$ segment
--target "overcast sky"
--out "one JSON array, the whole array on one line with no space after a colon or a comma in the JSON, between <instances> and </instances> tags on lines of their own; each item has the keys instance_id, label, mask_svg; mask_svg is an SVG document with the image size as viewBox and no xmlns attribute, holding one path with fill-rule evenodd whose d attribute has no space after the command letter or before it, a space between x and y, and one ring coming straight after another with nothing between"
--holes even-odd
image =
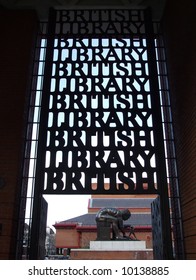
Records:
<instances>
[{"instance_id":1,"label":"overcast sky","mask_svg":"<svg viewBox=\"0 0 196 280\"><path fill-rule=\"evenodd\" d=\"M44 197L48 203L48 212L47 225L51 227L57 222L63 221L71 218L79 216L88 212L88 201L90 197L90 195L44 195Z\"/></svg>"}]
</instances>

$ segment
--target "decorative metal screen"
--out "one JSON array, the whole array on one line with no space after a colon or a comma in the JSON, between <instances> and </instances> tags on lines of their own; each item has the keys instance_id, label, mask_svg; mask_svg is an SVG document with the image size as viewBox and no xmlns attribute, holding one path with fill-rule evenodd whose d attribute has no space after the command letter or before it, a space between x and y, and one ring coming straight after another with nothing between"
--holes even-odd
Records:
<instances>
[{"instance_id":1,"label":"decorative metal screen","mask_svg":"<svg viewBox=\"0 0 196 280\"><path fill-rule=\"evenodd\" d=\"M153 202L151 205L152 217L152 228L153 246L153 255L155 260L165 259L164 258L164 247L163 238L163 234L162 229L163 231L162 220L161 210L160 201L160 197L158 196Z\"/></svg>"},{"instance_id":2,"label":"decorative metal screen","mask_svg":"<svg viewBox=\"0 0 196 280\"><path fill-rule=\"evenodd\" d=\"M159 193L160 182L165 183L165 173L164 148L162 134L159 95L157 84L156 65L153 44L154 40L152 26L145 10L50 10L49 29L47 40L46 65L43 86L43 93L36 179L36 183L44 194L69 194L73 193L82 194L105 193Z\"/></svg>"}]
</instances>

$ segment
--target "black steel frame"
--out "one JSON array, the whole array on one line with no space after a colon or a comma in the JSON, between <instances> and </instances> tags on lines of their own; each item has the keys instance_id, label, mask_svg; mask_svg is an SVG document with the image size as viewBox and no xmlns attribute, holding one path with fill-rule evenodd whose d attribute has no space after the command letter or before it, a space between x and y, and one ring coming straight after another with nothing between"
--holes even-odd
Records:
<instances>
[{"instance_id":1,"label":"black steel frame","mask_svg":"<svg viewBox=\"0 0 196 280\"><path fill-rule=\"evenodd\" d=\"M156 193L160 195L162 227L164 254L164 259L173 259L171 236L170 211L169 203L168 186L165 157L166 159L165 152L163 130L161 119L161 102L159 92L158 75L157 71L155 47L155 35L149 9L144 11L145 31L145 38L148 46L147 50L149 61L148 59L149 66L150 86L153 90L154 97L152 102L154 119L154 124L156 128L155 140L156 146L156 159L158 171L157 181L158 189L153 192L152 189L149 193ZM55 24L56 20L53 8L50 12L48 33L47 36L47 49L45 71L44 75L43 92L41 110L40 130L38 145L37 161L35 187L33 197L33 211L31 231L30 250L29 259L36 259L38 255L39 228L41 200L43 192L44 178L42 172L44 170L45 159L44 161L42 152L45 150L45 143L43 140L47 138L43 134L47 125L47 112L48 108L44 106L48 103L48 95L47 97L48 89L47 80L51 75L51 60L53 53L53 43L55 31ZM148 193L145 190L141 191L137 191L133 193ZM103 189L96 193L104 193ZM82 193L80 190L77 194ZM130 189L128 193L132 193ZM86 193L94 193L89 191ZM115 193L113 190L111 193Z\"/></svg>"}]
</instances>

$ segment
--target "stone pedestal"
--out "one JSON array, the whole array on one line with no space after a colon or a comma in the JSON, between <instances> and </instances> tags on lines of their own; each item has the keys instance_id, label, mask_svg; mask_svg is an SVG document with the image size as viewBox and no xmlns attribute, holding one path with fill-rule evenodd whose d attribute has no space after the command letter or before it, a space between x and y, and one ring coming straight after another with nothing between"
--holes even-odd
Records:
<instances>
[{"instance_id":1,"label":"stone pedestal","mask_svg":"<svg viewBox=\"0 0 196 280\"><path fill-rule=\"evenodd\" d=\"M126 251L113 251L105 250L107 251L100 250L80 249L72 249L71 254L71 260L152 260L153 258L153 250L151 249L142 250L136 251L138 250Z\"/></svg>"},{"instance_id":2,"label":"stone pedestal","mask_svg":"<svg viewBox=\"0 0 196 280\"><path fill-rule=\"evenodd\" d=\"M120 241L114 240L116 241L109 240L111 241L90 241L90 248L88 249L72 249L71 252L71 259L74 260L129 260L152 260L153 258L153 250L151 249L146 249L146 242L144 241Z\"/></svg>"},{"instance_id":3,"label":"stone pedestal","mask_svg":"<svg viewBox=\"0 0 196 280\"><path fill-rule=\"evenodd\" d=\"M90 241L90 250L113 251L133 251L146 250L146 242L144 241L120 241L114 240L116 241Z\"/></svg>"}]
</instances>

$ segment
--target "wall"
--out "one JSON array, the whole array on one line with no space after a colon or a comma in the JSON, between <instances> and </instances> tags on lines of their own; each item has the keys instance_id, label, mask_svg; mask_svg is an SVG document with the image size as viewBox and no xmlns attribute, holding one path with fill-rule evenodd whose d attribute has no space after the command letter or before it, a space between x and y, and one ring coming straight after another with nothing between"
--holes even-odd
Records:
<instances>
[{"instance_id":1,"label":"wall","mask_svg":"<svg viewBox=\"0 0 196 280\"><path fill-rule=\"evenodd\" d=\"M79 237L80 239L79 233L74 229L76 228L71 228L69 229L65 229L67 230L61 229L56 229L56 235L55 244L56 248L75 248L79 247Z\"/></svg>"},{"instance_id":2,"label":"wall","mask_svg":"<svg viewBox=\"0 0 196 280\"><path fill-rule=\"evenodd\" d=\"M85 250L73 249L75 250L71 250L71 260L152 260L153 258L153 252L152 250L134 251L95 251Z\"/></svg>"},{"instance_id":3,"label":"wall","mask_svg":"<svg viewBox=\"0 0 196 280\"><path fill-rule=\"evenodd\" d=\"M32 55L32 46L34 42L37 26L37 19L35 13L30 11L12 11L0 10L0 38L1 42L0 47L0 77L1 81L0 86L0 128L1 132L0 143L0 177L4 180L5 184L0 190L0 223L2 227L0 239L0 259L14 259L15 255L19 204L20 184L21 164L23 149L25 108L27 88L29 77L30 63Z\"/></svg>"},{"instance_id":4,"label":"wall","mask_svg":"<svg viewBox=\"0 0 196 280\"><path fill-rule=\"evenodd\" d=\"M93 232L88 231L84 232L81 232L81 239L80 244L81 248L89 248L90 244L90 241L96 240L97 236L97 232Z\"/></svg>"},{"instance_id":5,"label":"wall","mask_svg":"<svg viewBox=\"0 0 196 280\"><path fill-rule=\"evenodd\" d=\"M185 2L181 0L170 1L168 0L167 3L163 20L164 33L165 39L171 92L173 111L175 136L176 138L176 146L178 165L180 189L181 194L182 206L183 227L184 231L185 251L187 259L196 259L196 190L195 186L196 180L196 143L195 139L196 135L196 84L195 80L196 74L196 23L195 19L196 3L194 0Z\"/></svg>"},{"instance_id":6,"label":"wall","mask_svg":"<svg viewBox=\"0 0 196 280\"><path fill-rule=\"evenodd\" d=\"M85 230L81 226L79 230L78 231L75 227L69 228L57 228L56 231L56 235L55 244L56 248L89 248L90 245L90 241L96 240L97 236L97 234L96 229L87 230ZM137 229L135 231L136 237L140 240L146 241L146 248L151 250L152 246L152 234L151 230Z\"/></svg>"}]
</instances>

